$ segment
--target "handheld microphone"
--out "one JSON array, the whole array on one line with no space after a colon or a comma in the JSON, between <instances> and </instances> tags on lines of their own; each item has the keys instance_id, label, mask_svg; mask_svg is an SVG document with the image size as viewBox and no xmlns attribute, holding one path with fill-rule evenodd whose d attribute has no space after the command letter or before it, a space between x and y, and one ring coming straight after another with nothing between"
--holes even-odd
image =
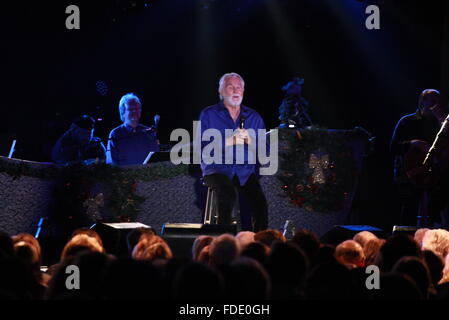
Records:
<instances>
[{"instance_id":1,"label":"handheld microphone","mask_svg":"<svg viewBox=\"0 0 449 320\"><path fill-rule=\"evenodd\" d=\"M243 115L241 116L240 117L239 129L242 130L244 129L245 121L246 120L244 116ZM248 139L246 138L244 138L244 143L247 144L248 144Z\"/></svg>"},{"instance_id":2,"label":"handheld microphone","mask_svg":"<svg viewBox=\"0 0 449 320\"><path fill-rule=\"evenodd\" d=\"M12 158L13 154L16 150L15 149L16 144L16 140L13 140L10 150L8 157L8 158Z\"/></svg>"},{"instance_id":3,"label":"handheld microphone","mask_svg":"<svg viewBox=\"0 0 449 320\"><path fill-rule=\"evenodd\" d=\"M160 120L160 115L156 114L154 117L154 121L153 125L149 128L144 130L145 131L157 131L158 124Z\"/></svg>"},{"instance_id":4,"label":"handheld microphone","mask_svg":"<svg viewBox=\"0 0 449 320\"><path fill-rule=\"evenodd\" d=\"M240 129L244 129L244 125L245 121L246 120L244 116L242 115L240 118L239 130Z\"/></svg>"}]
</instances>

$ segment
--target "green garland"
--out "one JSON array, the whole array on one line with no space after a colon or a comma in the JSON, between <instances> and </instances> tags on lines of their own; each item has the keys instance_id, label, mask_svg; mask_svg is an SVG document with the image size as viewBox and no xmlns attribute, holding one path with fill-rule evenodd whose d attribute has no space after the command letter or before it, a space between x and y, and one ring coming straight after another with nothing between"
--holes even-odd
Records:
<instances>
[{"instance_id":1,"label":"green garland","mask_svg":"<svg viewBox=\"0 0 449 320\"><path fill-rule=\"evenodd\" d=\"M146 199L136 195L137 181L151 181L161 179L169 179L181 175L188 174L188 165L174 165L162 162L135 168L122 168L101 163L87 166L79 164L64 167L50 166L39 168L25 162L0 161L0 172L4 172L16 179L24 176L53 181L58 181L55 195L65 213L66 218L73 219L75 215L80 215L79 211L90 212L97 210L106 203L111 216L109 220L116 222L121 221L133 221L138 214L140 205ZM99 183L104 187L104 193L91 195L91 187ZM104 194L108 195L107 199L103 198Z\"/></svg>"},{"instance_id":2,"label":"green garland","mask_svg":"<svg viewBox=\"0 0 449 320\"><path fill-rule=\"evenodd\" d=\"M282 189L285 195L289 197L292 204L303 207L308 211L323 212L341 211L355 183L357 174L351 148L342 136L334 132L313 127L304 130L290 129L279 129L279 138L280 144L279 148L280 168L278 178L282 183ZM330 160L321 168L325 178L325 183L317 183L314 174L314 169L310 167L311 154L319 158L324 155Z\"/></svg>"}]
</instances>

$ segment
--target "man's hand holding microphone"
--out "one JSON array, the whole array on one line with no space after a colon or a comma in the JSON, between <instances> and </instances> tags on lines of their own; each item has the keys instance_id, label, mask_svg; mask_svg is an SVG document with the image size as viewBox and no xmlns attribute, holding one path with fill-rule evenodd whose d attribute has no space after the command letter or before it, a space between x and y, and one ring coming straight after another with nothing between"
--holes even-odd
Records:
<instances>
[{"instance_id":1,"label":"man's hand holding microphone","mask_svg":"<svg viewBox=\"0 0 449 320\"><path fill-rule=\"evenodd\" d=\"M247 129L244 128L244 123L245 119L242 115L240 118L239 130L238 128L235 133L231 136L226 139L226 146L249 144L253 143L252 142L252 139Z\"/></svg>"}]
</instances>

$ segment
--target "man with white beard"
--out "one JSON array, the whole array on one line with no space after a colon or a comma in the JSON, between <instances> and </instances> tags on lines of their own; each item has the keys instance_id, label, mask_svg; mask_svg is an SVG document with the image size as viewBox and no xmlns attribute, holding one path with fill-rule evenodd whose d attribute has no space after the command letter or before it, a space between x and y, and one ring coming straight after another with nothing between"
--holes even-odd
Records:
<instances>
[{"instance_id":1,"label":"man with white beard","mask_svg":"<svg viewBox=\"0 0 449 320\"><path fill-rule=\"evenodd\" d=\"M220 155L221 163L204 161L204 157L200 161L205 184L216 191L218 202L218 224L231 225L231 214L238 195L234 187L245 197L251 206L253 231L257 232L268 228L268 213L266 199L259 182L257 172L258 164L250 160L250 150L256 150L258 138L252 133L265 128L264 122L260 115L254 110L241 104L244 96L244 81L241 76L236 73L227 73L220 78L218 91L221 101L217 104L205 108L200 115L201 137L207 129L214 129L221 132L223 151L232 147L232 162L225 158L228 150ZM202 141L201 150L211 142ZM233 135L226 135L225 130L232 131ZM238 158L242 159L244 163L237 161Z\"/></svg>"}]
</instances>

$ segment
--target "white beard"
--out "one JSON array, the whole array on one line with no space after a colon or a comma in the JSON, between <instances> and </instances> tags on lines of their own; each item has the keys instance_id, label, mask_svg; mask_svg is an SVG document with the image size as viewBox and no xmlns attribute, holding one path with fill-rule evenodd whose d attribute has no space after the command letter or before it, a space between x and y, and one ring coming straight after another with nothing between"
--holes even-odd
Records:
<instances>
[{"instance_id":1,"label":"white beard","mask_svg":"<svg viewBox=\"0 0 449 320\"><path fill-rule=\"evenodd\" d=\"M233 98L233 96L225 96L223 99L225 103L226 104L235 107L239 107L241 104L243 98L241 95L237 101L236 102Z\"/></svg>"}]
</instances>

